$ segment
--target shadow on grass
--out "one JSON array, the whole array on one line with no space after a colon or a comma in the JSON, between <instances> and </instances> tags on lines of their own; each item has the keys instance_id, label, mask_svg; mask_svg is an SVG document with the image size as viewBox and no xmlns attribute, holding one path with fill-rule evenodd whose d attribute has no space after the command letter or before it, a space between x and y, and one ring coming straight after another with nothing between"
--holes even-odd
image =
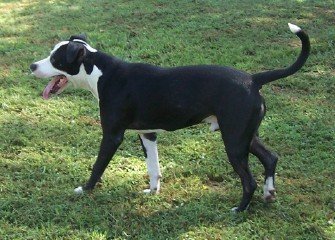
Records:
<instances>
[{"instance_id":1,"label":"shadow on grass","mask_svg":"<svg viewBox=\"0 0 335 240\"><path fill-rule=\"evenodd\" d=\"M229 192L230 197L224 197L215 191L199 192L193 192L181 198L177 193L169 193L168 184L164 187L167 192L157 196L141 194L139 189L143 184L143 176L116 170L112 171L112 179L108 179L102 186L91 193L80 196L73 195L73 189L88 178L89 171L86 167L93 163L88 155L96 153L98 143L88 143L87 147L70 145L90 137L69 124L63 123L61 130L58 125L58 121L41 121L37 123L27 123L24 118L13 118L11 122L3 123L0 130L5 141L0 146L6 157L0 162L0 168L7 172L3 175L0 201L1 219L14 228L19 228L18 232L30 234L34 231L39 232L39 236L43 235L41 228L48 229L58 236L81 236L89 235L94 232L103 234L110 237L129 237L143 239L152 239L167 238L174 239L186 232L198 227L210 227L215 225L219 222L229 224L243 221L245 215L232 217L229 212L232 202L237 203L240 193ZM122 155L139 142L134 138L127 147L120 151ZM171 175L165 181L174 181ZM57 136L49 134L57 132ZM75 135L74 139L67 139ZM90 149L89 145L96 145ZM197 172L195 169L189 171Z\"/></svg>"},{"instance_id":2,"label":"shadow on grass","mask_svg":"<svg viewBox=\"0 0 335 240\"><path fill-rule=\"evenodd\" d=\"M44 236L42 229L53 232L57 237L69 237L73 234L78 237L97 232L109 238L122 238L129 237L133 239L167 239L176 239L183 234L196 228L224 227L228 227L245 221L246 215L233 216L222 202L227 200L219 195L210 193L188 200L173 200L169 202L165 201L166 196L147 196L129 191L128 184L122 184L106 189L96 189L93 193L77 196L66 190L63 184L59 185L55 178L55 183L47 188L30 186L28 189L14 181L16 186L11 199L1 199L1 219L5 219L7 224L18 228L28 236L35 230L40 232L38 236ZM31 170L39 171L40 169L31 168Z\"/></svg>"}]
</instances>

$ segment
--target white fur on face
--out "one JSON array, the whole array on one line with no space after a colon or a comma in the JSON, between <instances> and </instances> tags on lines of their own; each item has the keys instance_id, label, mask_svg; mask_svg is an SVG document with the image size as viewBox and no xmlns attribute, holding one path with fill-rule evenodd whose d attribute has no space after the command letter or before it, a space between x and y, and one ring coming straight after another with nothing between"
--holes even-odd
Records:
<instances>
[{"instance_id":1,"label":"white fur on face","mask_svg":"<svg viewBox=\"0 0 335 240\"><path fill-rule=\"evenodd\" d=\"M46 58L34 63L35 64L37 65L37 68L33 73L36 77L41 78L47 78L62 74L63 74L63 72L53 67L53 66L50 61L50 56Z\"/></svg>"},{"instance_id":2,"label":"white fur on face","mask_svg":"<svg viewBox=\"0 0 335 240\"><path fill-rule=\"evenodd\" d=\"M63 41L55 45L54 49L50 52L50 56L46 58L34 63L38 66L33 73L36 77L41 78L47 78L52 77L58 75L62 75L66 76L69 81L75 86L73 87L82 88L88 90L94 95L96 99L99 99L98 94L97 86L99 78L103 75L101 71L95 64L93 67L93 71L89 74L86 73L83 63L80 67L79 73L75 75L71 75L65 72L58 69L54 68L50 61L50 57L53 53L57 51L60 47L69 43L69 41ZM93 48L86 43L80 40L75 40L83 43L87 49L89 51L93 52L97 52L97 50Z\"/></svg>"},{"instance_id":3,"label":"white fur on face","mask_svg":"<svg viewBox=\"0 0 335 240\"><path fill-rule=\"evenodd\" d=\"M97 50L92 47L87 43L86 42L79 39L75 39L72 41L76 42L80 42L80 43L84 44L84 45L88 51L93 52L97 52ZM63 41L61 42L60 42L54 46L54 49L50 52L50 56L56 51L57 51L58 48L69 43L69 41Z\"/></svg>"},{"instance_id":4,"label":"white fur on face","mask_svg":"<svg viewBox=\"0 0 335 240\"><path fill-rule=\"evenodd\" d=\"M50 52L50 56L60 48L60 47L69 43L69 41L64 41L60 42L54 46L53 50Z\"/></svg>"},{"instance_id":5,"label":"white fur on face","mask_svg":"<svg viewBox=\"0 0 335 240\"><path fill-rule=\"evenodd\" d=\"M58 69L54 68L50 61L50 56L55 52L62 46L69 43L69 41L63 41L59 43L55 45L55 46L48 57L39 61L34 63L35 65L36 63L37 67L35 71L33 73L36 77L41 78L47 78L52 77L58 75L65 75L65 72L62 71Z\"/></svg>"}]
</instances>

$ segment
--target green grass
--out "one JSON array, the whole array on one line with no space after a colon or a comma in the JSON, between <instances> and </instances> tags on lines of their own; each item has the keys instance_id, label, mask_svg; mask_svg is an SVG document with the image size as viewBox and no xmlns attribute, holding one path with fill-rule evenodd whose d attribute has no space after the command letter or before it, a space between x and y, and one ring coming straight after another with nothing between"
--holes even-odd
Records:
<instances>
[{"instance_id":1,"label":"green grass","mask_svg":"<svg viewBox=\"0 0 335 240\"><path fill-rule=\"evenodd\" d=\"M128 1L124 0L78 1L23 1L7 0L0 2L0 214L0 239L335 239L335 163L334 154L335 58L334 1L232 0ZM267 101L268 113L259 131L265 143L278 153L277 183L278 201L268 206L262 202L262 168L255 156L250 159L252 170L259 184L249 211L236 215L230 213L230 208L237 204L241 196L240 182L227 160L219 133L210 133L206 124L174 132L159 135L159 151L163 174L161 194L154 196L142 195L141 190L147 187L148 181L144 159L137 135L133 132L126 132L125 140L106 171L103 185L91 193L80 197L73 195L73 189L87 180L98 150L101 136L97 102L90 93L79 90L70 90L46 102L40 96L47 81L34 78L28 70L30 63L45 57L58 41L66 39L73 34L86 33L92 46L129 61L147 62L163 66L199 64L222 64L253 72L286 66L296 58L300 49L300 40L288 30L287 21L303 27L310 34L312 49L310 58L302 70L296 74L263 87L262 92Z\"/></svg>"}]
</instances>

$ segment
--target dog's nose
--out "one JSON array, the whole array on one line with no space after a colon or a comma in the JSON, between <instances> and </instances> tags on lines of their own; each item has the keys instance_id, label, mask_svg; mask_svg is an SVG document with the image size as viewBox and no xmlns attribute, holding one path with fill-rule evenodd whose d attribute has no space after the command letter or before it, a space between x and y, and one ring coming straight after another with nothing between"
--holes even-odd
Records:
<instances>
[{"instance_id":1,"label":"dog's nose","mask_svg":"<svg viewBox=\"0 0 335 240\"><path fill-rule=\"evenodd\" d=\"M33 73L37 68L37 64L34 64L34 63L30 65L30 68Z\"/></svg>"}]
</instances>

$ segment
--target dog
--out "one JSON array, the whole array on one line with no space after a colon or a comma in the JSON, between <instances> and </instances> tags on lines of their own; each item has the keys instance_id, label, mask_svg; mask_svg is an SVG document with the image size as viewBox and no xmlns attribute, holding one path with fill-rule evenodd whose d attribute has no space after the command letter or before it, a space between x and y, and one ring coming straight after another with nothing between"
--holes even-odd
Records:
<instances>
[{"instance_id":1,"label":"dog","mask_svg":"<svg viewBox=\"0 0 335 240\"><path fill-rule=\"evenodd\" d=\"M43 96L46 100L53 94L59 94L71 83L76 87L89 90L98 99L100 112L101 124L103 134L98 156L92 170L90 178L85 185L75 188L75 193L80 194L93 189L103 173L122 141L126 130L131 129L138 132L145 155L150 181L150 188L144 191L150 193L158 193L160 189L160 183L161 173L158 158L157 141L157 133L163 131L173 131L204 122L210 123L210 131L220 131L228 158L235 171L240 177L243 189L243 194L239 205L231 210L238 212L247 210L257 185L250 171L248 164L248 157L250 153L258 157L265 169L264 198L267 203L275 200L275 171L278 158L276 154L268 150L258 137L258 129L265 114L265 102L259 91L263 85L279 79L284 78L295 73L305 64L310 52L310 44L308 35L299 27L289 23L289 29L300 38L302 47L299 57L291 66L281 69L251 74L225 66L206 65L188 66L165 68L144 63L129 63L95 49L88 44L85 35L72 36L68 41L62 41L55 46L48 57L30 65L31 73L39 78L53 78L43 91Z\"/></svg>"}]
</instances>

